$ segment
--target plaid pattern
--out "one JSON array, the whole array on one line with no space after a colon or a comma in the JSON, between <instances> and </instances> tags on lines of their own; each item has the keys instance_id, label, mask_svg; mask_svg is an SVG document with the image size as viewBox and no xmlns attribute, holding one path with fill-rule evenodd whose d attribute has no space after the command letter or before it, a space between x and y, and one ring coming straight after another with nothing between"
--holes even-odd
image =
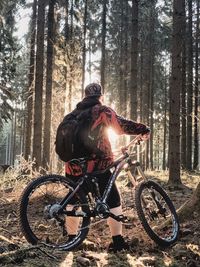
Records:
<instances>
[{"instance_id":1,"label":"plaid pattern","mask_svg":"<svg viewBox=\"0 0 200 267\"><path fill-rule=\"evenodd\" d=\"M98 139L97 146L100 151L102 151L105 158L97 159L88 161L87 172L91 172L95 170L102 170L108 167L113 161L113 154L111 149L111 145L107 135L107 130L106 132L107 127L111 127L116 133L120 135L125 134L131 135L144 134L150 131L148 127L144 124L135 122L131 120L128 120L116 114L114 110L106 106L102 106L101 104L96 104L92 109L92 115L93 121L91 131L91 133L97 129L98 131ZM80 171L72 168L67 161L65 166L65 170L68 175L81 175Z\"/></svg>"}]
</instances>

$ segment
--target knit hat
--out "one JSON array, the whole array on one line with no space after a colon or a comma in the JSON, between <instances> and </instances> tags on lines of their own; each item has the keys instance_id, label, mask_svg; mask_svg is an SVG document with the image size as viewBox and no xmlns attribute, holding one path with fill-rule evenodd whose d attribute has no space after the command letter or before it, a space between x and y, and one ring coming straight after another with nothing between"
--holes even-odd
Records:
<instances>
[{"instance_id":1,"label":"knit hat","mask_svg":"<svg viewBox=\"0 0 200 267\"><path fill-rule=\"evenodd\" d=\"M85 89L85 97L101 96L103 95L102 90L102 88L100 84L94 83L90 83L92 84L87 85Z\"/></svg>"}]
</instances>

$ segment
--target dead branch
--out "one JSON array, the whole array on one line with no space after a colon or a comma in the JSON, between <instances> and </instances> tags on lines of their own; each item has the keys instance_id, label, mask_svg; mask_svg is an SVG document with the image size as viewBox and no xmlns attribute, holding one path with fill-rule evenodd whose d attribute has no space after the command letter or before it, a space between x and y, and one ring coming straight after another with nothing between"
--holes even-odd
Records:
<instances>
[{"instance_id":1,"label":"dead branch","mask_svg":"<svg viewBox=\"0 0 200 267\"><path fill-rule=\"evenodd\" d=\"M9 239L2 235L0 235L0 240L4 241L8 243L13 244L13 242L9 240ZM5 230L6 229L0 228L1 229Z\"/></svg>"},{"instance_id":2,"label":"dead branch","mask_svg":"<svg viewBox=\"0 0 200 267\"><path fill-rule=\"evenodd\" d=\"M28 257L30 252L35 251L33 250L38 250L50 258L55 260L58 261L58 258L49 253L42 249L42 247L45 248L41 245L37 245L39 246L33 246L21 248L13 251L5 252L1 254L0 255L0 264L3 263L7 263L22 262L23 260L24 259Z\"/></svg>"}]
</instances>

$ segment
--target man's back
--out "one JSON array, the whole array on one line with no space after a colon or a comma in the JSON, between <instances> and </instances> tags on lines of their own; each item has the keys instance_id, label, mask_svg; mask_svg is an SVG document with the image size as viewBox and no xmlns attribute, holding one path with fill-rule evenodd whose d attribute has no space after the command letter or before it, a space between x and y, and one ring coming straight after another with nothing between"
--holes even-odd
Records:
<instances>
[{"instance_id":1,"label":"man's back","mask_svg":"<svg viewBox=\"0 0 200 267\"><path fill-rule=\"evenodd\" d=\"M81 102L77 104L77 108L73 111L81 110L84 115L84 110L88 110L88 114L91 122L89 131L84 132L84 127L80 127L79 136L76 143L77 157L87 157L91 158L88 162L88 166L90 166L88 170L89 172L93 170L101 170L107 168L113 161L113 155L110 142L108 136L107 129L111 128L119 135L123 134L127 134L131 135L149 132L149 129L145 125L128 120L122 117L117 115L115 111L109 107L104 105L96 98L90 97L84 98ZM68 174L69 167L67 162L66 168Z\"/></svg>"}]
</instances>

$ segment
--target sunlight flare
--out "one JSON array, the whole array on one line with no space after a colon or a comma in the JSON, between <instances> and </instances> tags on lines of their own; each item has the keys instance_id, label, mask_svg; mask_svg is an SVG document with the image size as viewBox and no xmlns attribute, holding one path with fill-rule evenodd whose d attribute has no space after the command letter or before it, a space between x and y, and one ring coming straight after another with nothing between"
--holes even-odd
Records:
<instances>
[{"instance_id":1,"label":"sunlight flare","mask_svg":"<svg viewBox=\"0 0 200 267\"><path fill-rule=\"evenodd\" d=\"M113 150L114 149L116 148L116 143L118 139L118 135L114 132L116 131L114 131L110 128L108 128L107 131L109 140L111 144Z\"/></svg>"}]
</instances>

